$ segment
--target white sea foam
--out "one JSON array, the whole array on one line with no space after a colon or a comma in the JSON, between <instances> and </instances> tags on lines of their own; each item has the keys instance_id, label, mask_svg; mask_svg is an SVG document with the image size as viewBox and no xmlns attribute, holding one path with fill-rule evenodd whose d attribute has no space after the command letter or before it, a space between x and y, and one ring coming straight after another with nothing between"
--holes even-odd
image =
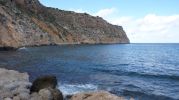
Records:
<instances>
[{"instance_id":1,"label":"white sea foam","mask_svg":"<svg viewBox=\"0 0 179 100\"><path fill-rule=\"evenodd\" d=\"M70 95L82 92L86 92L93 91L97 90L99 88L95 85L91 84L60 84L59 87L60 90L62 91L63 95Z\"/></svg>"},{"instance_id":2,"label":"white sea foam","mask_svg":"<svg viewBox=\"0 0 179 100\"><path fill-rule=\"evenodd\" d=\"M17 50L27 50L27 48L26 47L22 47Z\"/></svg>"}]
</instances>

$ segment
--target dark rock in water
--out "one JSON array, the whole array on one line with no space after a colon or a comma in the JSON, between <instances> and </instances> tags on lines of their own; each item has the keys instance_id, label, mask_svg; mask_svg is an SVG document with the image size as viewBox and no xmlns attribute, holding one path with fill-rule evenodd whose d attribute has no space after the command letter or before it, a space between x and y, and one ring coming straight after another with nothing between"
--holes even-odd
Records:
<instances>
[{"instance_id":1,"label":"dark rock in water","mask_svg":"<svg viewBox=\"0 0 179 100\"><path fill-rule=\"evenodd\" d=\"M38 92L40 93L38 94L42 96L42 98L44 98L49 97L50 99L51 100L63 100L63 95L61 91L57 89L56 88L57 84L57 80L55 76L44 76L37 78L33 83L31 88L30 91L31 93Z\"/></svg>"},{"instance_id":2,"label":"dark rock in water","mask_svg":"<svg viewBox=\"0 0 179 100\"><path fill-rule=\"evenodd\" d=\"M57 85L57 80L55 76L42 76L44 77L40 77L35 80L32 85L30 90L32 94L32 92L39 92L39 90L46 88L50 88L55 89Z\"/></svg>"}]
</instances>

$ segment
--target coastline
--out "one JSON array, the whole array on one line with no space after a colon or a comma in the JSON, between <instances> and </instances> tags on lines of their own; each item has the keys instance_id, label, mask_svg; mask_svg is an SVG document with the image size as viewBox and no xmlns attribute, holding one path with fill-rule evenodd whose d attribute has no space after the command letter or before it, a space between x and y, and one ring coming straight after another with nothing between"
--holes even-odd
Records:
<instances>
[{"instance_id":1,"label":"coastline","mask_svg":"<svg viewBox=\"0 0 179 100\"><path fill-rule=\"evenodd\" d=\"M0 81L1 79L0 85L1 89L0 90L0 100L125 100L124 97L119 97L106 91L98 91L84 92L71 95L64 96L62 92L58 89L57 88L57 80L55 76L46 76L38 77L32 84L29 80L29 76L28 73L21 73L17 71L13 70L9 70L2 68L0 68Z\"/></svg>"},{"instance_id":2,"label":"coastline","mask_svg":"<svg viewBox=\"0 0 179 100\"><path fill-rule=\"evenodd\" d=\"M34 45L28 45L16 47L10 46L0 46L0 51L15 51L21 48L28 47L35 47L48 46L56 46L69 45L105 45L118 44L131 44L129 43L119 43L113 42L109 43L111 42L103 43L85 43L77 42L75 43L64 43L52 44L48 44Z\"/></svg>"}]
</instances>

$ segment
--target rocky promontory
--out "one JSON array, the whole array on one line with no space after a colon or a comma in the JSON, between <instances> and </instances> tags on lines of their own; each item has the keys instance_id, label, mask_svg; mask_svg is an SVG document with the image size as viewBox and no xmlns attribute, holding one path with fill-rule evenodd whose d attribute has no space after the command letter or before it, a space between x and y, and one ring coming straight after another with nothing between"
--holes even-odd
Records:
<instances>
[{"instance_id":1,"label":"rocky promontory","mask_svg":"<svg viewBox=\"0 0 179 100\"><path fill-rule=\"evenodd\" d=\"M124 98L120 97L105 91L100 91L85 93L80 93L72 95L67 98L64 97L62 92L58 89L57 88L57 80L55 76L45 76L37 78L33 83L29 82L29 75L26 73L21 73L17 71L4 69L0 68L0 100L125 100Z\"/></svg>"},{"instance_id":2,"label":"rocky promontory","mask_svg":"<svg viewBox=\"0 0 179 100\"><path fill-rule=\"evenodd\" d=\"M66 11L48 7L43 6L38 0L0 0L0 46L3 50L3 48L8 49L13 49L10 47L16 48L26 46L52 45L65 44L81 44L86 43L90 44L107 43L129 43L129 40L127 36L122 27L123 26L119 26L113 25L104 20L100 17L95 17L85 13L77 13L70 11Z\"/></svg>"}]
</instances>

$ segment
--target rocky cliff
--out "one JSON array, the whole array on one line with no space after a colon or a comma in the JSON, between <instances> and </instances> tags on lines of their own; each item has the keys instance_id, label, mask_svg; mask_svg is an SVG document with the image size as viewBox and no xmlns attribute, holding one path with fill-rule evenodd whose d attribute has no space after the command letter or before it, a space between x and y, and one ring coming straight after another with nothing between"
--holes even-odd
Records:
<instances>
[{"instance_id":1,"label":"rocky cliff","mask_svg":"<svg viewBox=\"0 0 179 100\"><path fill-rule=\"evenodd\" d=\"M129 40L122 27L120 26L113 25L104 20L100 17L96 17L89 15L85 13L77 13L69 11L65 11L53 8L46 7L41 4L38 0L0 0L0 47L13 47L32 46L56 44L74 44L87 43L91 44L96 43L129 43Z\"/></svg>"}]
</instances>

